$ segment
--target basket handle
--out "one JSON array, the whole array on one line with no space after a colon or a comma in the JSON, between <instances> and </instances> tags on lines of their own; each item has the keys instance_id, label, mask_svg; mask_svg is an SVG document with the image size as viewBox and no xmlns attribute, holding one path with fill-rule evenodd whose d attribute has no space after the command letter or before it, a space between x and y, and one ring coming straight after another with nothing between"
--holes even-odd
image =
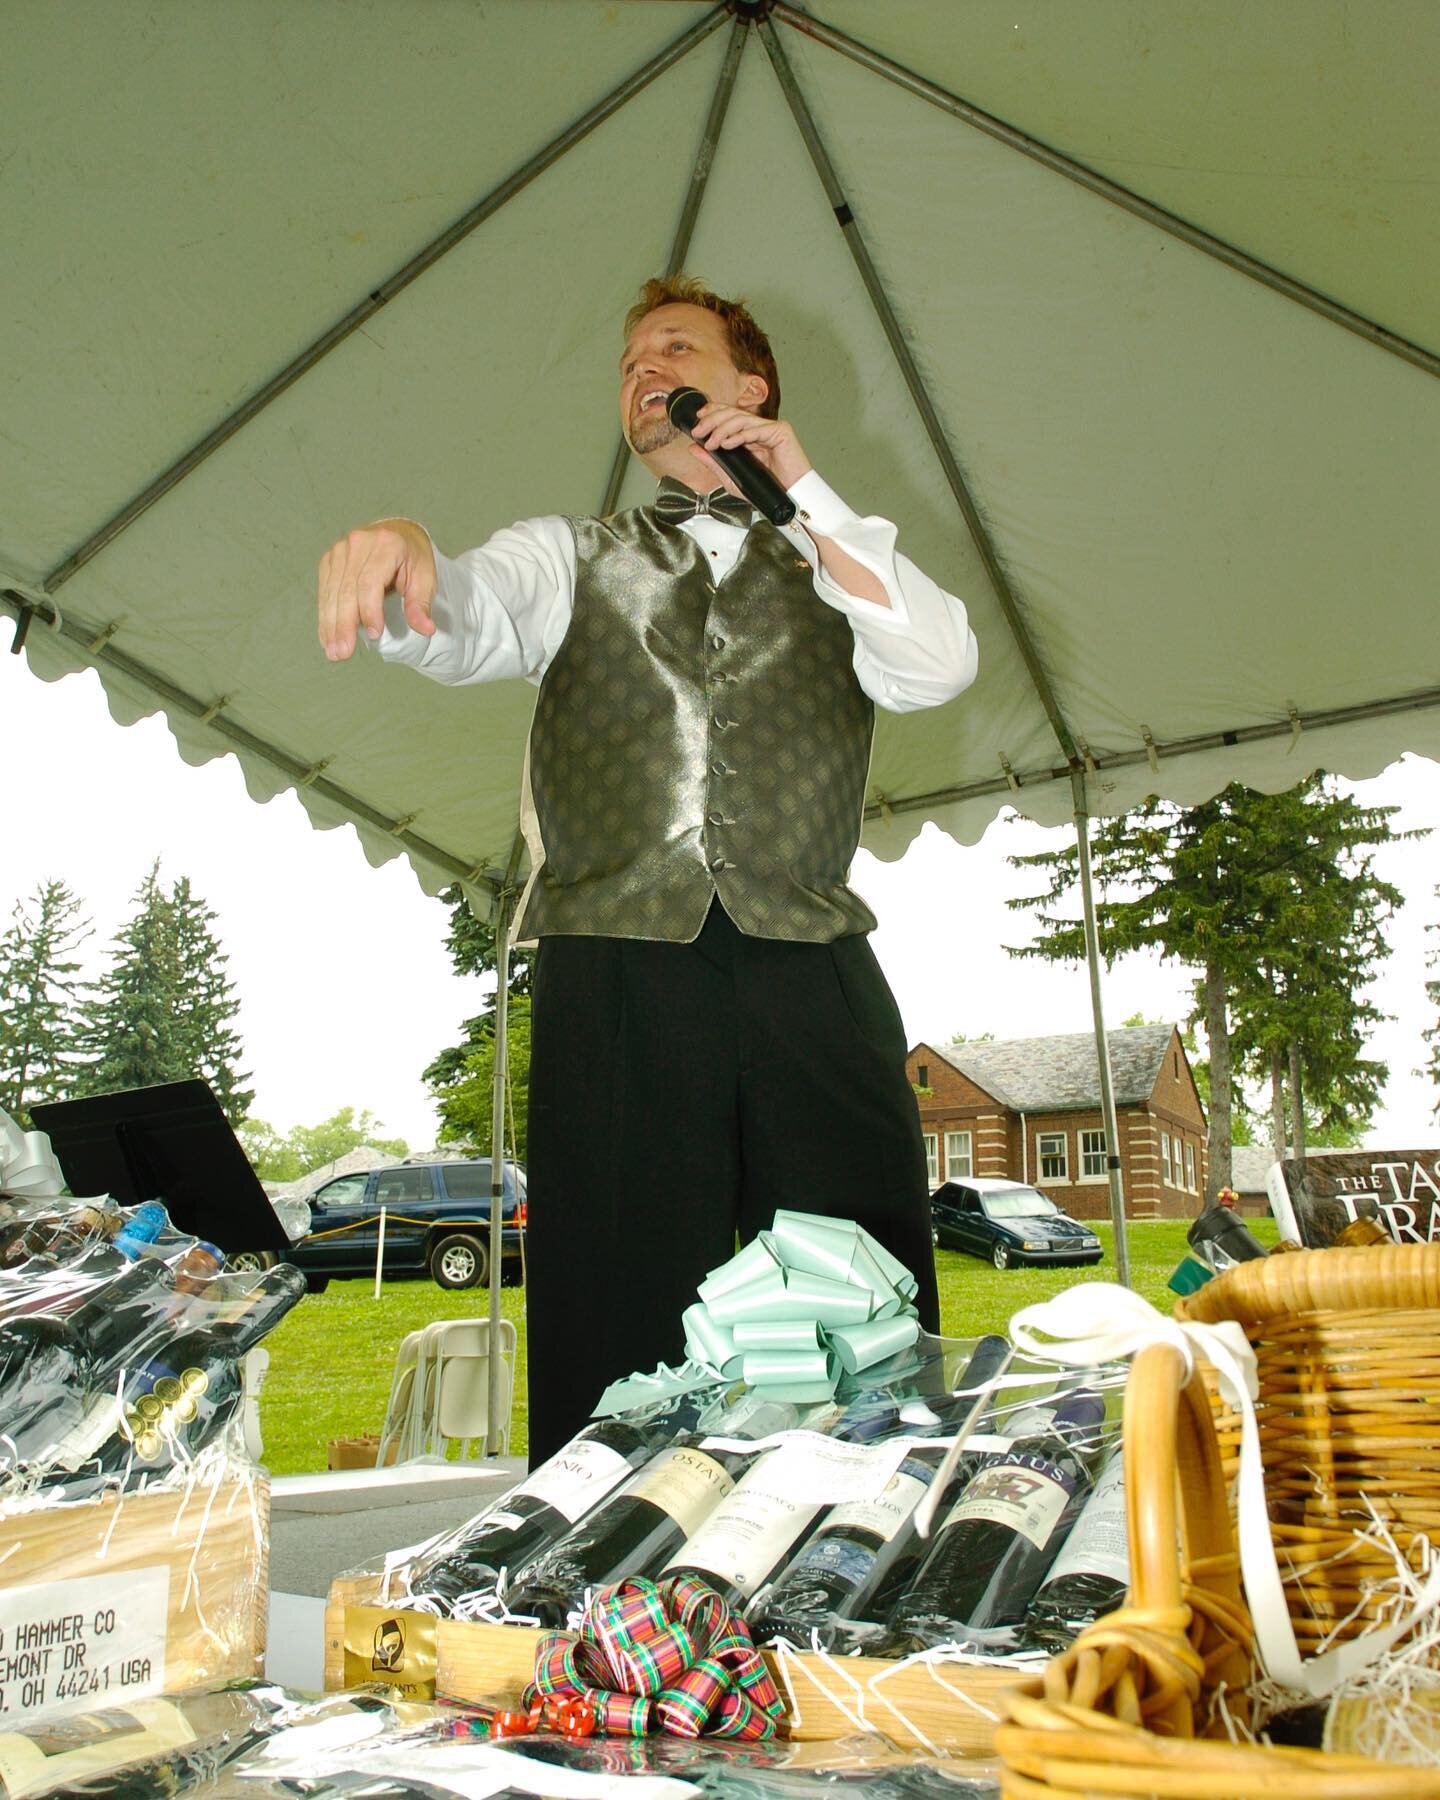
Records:
<instances>
[{"instance_id":1,"label":"basket handle","mask_svg":"<svg viewBox=\"0 0 1440 1800\"><path fill-rule=\"evenodd\" d=\"M1238 1611L1242 1608L1239 1572L1227 1504L1225 1482L1208 1394L1200 1378L1177 1345L1157 1341L1137 1351L1126 1390L1123 1429L1127 1523L1132 1560L1131 1605L1160 1614L1179 1614L1187 1604L1182 1588L1180 1546L1190 1571Z\"/></svg>"}]
</instances>

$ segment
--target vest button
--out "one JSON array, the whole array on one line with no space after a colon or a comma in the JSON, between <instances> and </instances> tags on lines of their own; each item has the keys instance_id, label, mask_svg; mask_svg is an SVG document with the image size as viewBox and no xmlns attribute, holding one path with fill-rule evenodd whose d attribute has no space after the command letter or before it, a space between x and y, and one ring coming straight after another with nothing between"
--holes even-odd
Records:
<instances>
[{"instance_id":1,"label":"vest button","mask_svg":"<svg viewBox=\"0 0 1440 1800\"><path fill-rule=\"evenodd\" d=\"M711 765L712 772L719 776L723 776L733 772L722 762L717 761Z\"/></svg>"},{"instance_id":2,"label":"vest button","mask_svg":"<svg viewBox=\"0 0 1440 1800\"><path fill-rule=\"evenodd\" d=\"M727 866L725 859L722 857L713 858L710 864L711 870L717 872L724 870Z\"/></svg>"},{"instance_id":3,"label":"vest button","mask_svg":"<svg viewBox=\"0 0 1440 1800\"><path fill-rule=\"evenodd\" d=\"M724 648L726 644L725 638L718 634L713 634L710 639L710 643L712 648L718 651Z\"/></svg>"},{"instance_id":4,"label":"vest button","mask_svg":"<svg viewBox=\"0 0 1440 1800\"><path fill-rule=\"evenodd\" d=\"M716 714L713 721L716 728L722 731L729 728L733 722L722 715Z\"/></svg>"},{"instance_id":5,"label":"vest button","mask_svg":"<svg viewBox=\"0 0 1440 1800\"><path fill-rule=\"evenodd\" d=\"M712 810L707 813L706 818L709 823L718 825L726 822L725 817L719 810Z\"/></svg>"}]
</instances>

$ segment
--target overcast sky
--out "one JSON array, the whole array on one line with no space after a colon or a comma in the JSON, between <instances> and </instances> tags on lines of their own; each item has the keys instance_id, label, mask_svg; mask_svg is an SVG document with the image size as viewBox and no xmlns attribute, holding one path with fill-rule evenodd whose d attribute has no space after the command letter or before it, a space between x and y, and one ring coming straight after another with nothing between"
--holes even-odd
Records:
<instances>
[{"instance_id":1,"label":"overcast sky","mask_svg":"<svg viewBox=\"0 0 1440 1800\"><path fill-rule=\"evenodd\" d=\"M233 756L194 770L182 762L162 718L124 729L110 719L97 678L88 673L42 684L0 633L0 749L10 818L0 842L0 923L39 882L59 877L81 898L96 928L88 949L96 967L157 855L167 884L184 874L215 913L241 1003L240 1025L257 1115L280 1129L318 1121L346 1105L369 1109L414 1150L432 1146L436 1118L419 1073L480 1005L480 984L453 975L443 944L448 909L423 894L403 859L372 870L351 828L317 832L290 793L261 807L248 798ZM1029 938L1029 916L1006 911L1005 899L1039 884L1005 858L1069 838L1011 818L998 820L979 847L962 848L930 826L900 862L886 865L862 853L853 879L881 920L873 945L897 995L911 1042L990 1032L1003 1037L1086 1030L1091 1022L1085 970L1010 958L1003 947ZM1438 920L1435 841L1394 845L1381 869L1410 899L1393 926L1393 954L1372 998L1397 1020L1377 1033L1369 1051L1391 1069L1386 1104L1368 1143L1401 1149L1440 1141L1431 1112L1436 1090L1413 1072L1426 1056L1420 1032L1436 1020L1424 997L1426 926ZM1181 1020L1189 1010L1189 975L1138 956L1121 964L1106 978L1106 1021L1115 1025L1129 1015ZM1356 790L1367 802L1400 804L1400 827L1440 824L1440 767L1412 757Z\"/></svg>"}]
</instances>

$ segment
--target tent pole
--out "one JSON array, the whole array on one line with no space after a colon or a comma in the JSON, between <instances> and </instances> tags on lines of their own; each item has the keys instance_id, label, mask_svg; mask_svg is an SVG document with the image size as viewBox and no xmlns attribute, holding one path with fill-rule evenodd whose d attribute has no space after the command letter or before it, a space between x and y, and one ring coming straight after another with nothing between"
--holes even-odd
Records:
<instances>
[{"instance_id":1,"label":"tent pole","mask_svg":"<svg viewBox=\"0 0 1440 1800\"><path fill-rule=\"evenodd\" d=\"M1101 1105L1106 1141L1106 1155L1118 1281L1128 1288L1130 1282L1124 1195L1122 1182L1118 1122L1114 1104L1111 1065L1104 1016L1098 933L1094 904L1089 835L1090 820L1084 769L1076 769L1071 776L1085 938L1099 1073Z\"/></svg>"},{"instance_id":2,"label":"tent pole","mask_svg":"<svg viewBox=\"0 0 1440 1800\"><path fill-rule=\"evenodd\" d=\"M505 1164L505 1104L508 1061L508 998L511 910L514 891L507 886L497 898L494 915L497 984L495 999L492 1111L491 1186L489 1248L488 1380L486 1458L497 1456L499 1447L500 1369L499 1344L501 1311L503 1184Z\"/></svg>"},{"instance_id":3,"label":"tent pole","mask_svg":"<svg viewBox=\"0 0 1440 1800\"><path fill-rule=\"evenodd\" d=\"M1431 375L1440 375L1440 356L1170 211L1002 119L987 112L784 0L776 0L773 16L803 34L1136 217Z\"/></svg>"},{"instance_id":4,"label":"tent pole","mask_svg":"<svg viewBox=\"0 0 1440 1800\"><path fill-rule=\"evenodd\" d=\"M676 274L683 265L713 165L715 150L732 96L741 56L749 33L745 20L736 18L692 170L686 196L664 272L667 277ZM615 509L631 452L623 431L617 446L598 515L605 518Z\"/></svg>"}]
</instances>

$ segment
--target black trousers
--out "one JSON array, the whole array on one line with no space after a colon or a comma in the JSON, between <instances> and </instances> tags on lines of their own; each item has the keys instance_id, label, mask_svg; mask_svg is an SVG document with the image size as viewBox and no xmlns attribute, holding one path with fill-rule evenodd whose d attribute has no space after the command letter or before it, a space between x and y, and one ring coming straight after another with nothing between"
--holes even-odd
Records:
<instances>
[{"instance_id":1,"label":"black trousers","mask_svg":"<svg viewBox=\"0 0 1440 1800\"><path fill-rule=\"evenodd\" d=\"M530 1465L548 1458L581 1428L607 1382L684 1356L681 1317L703 1277L764 1228L781 1207L855 1220L899 1258L920 1282L916 1305L924 1328L939 1329L926 1166L915 1097L904 1072L906 1045L899 1011L863 934L816 946L740 935L717 901L692 945L578 936L542 939L535 972L528 1134L528 1364Z\"/></svg>"}]
</instances>

